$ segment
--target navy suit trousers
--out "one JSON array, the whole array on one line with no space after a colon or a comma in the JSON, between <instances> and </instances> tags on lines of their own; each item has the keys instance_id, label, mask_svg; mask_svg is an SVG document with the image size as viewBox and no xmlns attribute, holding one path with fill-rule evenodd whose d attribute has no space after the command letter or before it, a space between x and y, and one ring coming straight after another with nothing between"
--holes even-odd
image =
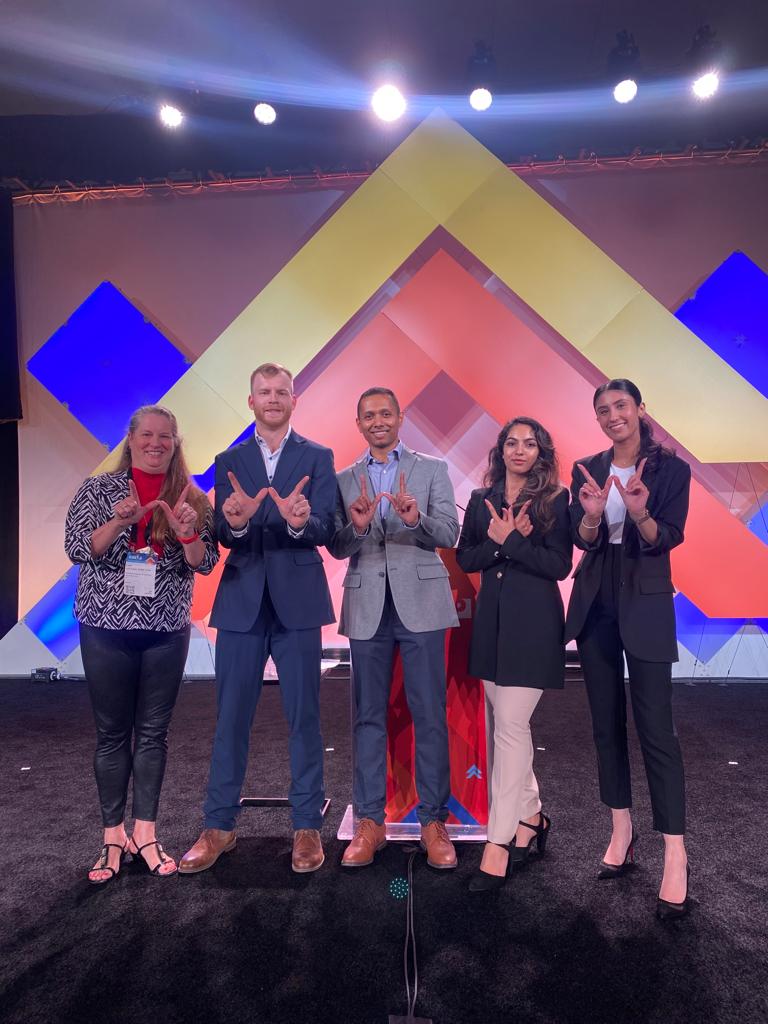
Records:
<instances>
[{"instance_id":1,"label":"navy suit trousers","mask_svg":"<svg viewBox=\"0 0 768 1024\"><path fill-rule=\"evenodd\" d=\"M383 823L386 801L387 715L395 647L399 646L403 666L405 693L414 724L416 752L416 784L420 802L417 809L418 819L423 826L434 820L444 821L448 815L447 802L450 795L449 751L446 712L445 629L414 633L402 625L388 589L383 612L377 632L370 640L350 640L356 710L354 728L355 762L353 784L354 813L357 818L369 817L379 824Z\"/></svg>"},{"instance_id":2,"label":"navy suit trousers","mask_svg":"<svg viewBox=\"0 0 768 1024\"><path fill-rule=\"evenodd\" d=\"M204 827L232 831L240 810L239 800L247 766L251 726L261 691L265 663L271 654L277 668L282 701L289 727L289 748L291 783L289 794L294 829L319 829L322 822L321 808L324 801L323 774L323 744L320 730L319 699L321 664L321 627L288 631L279 621L265 588L259 617L249 632L238 632L219 629L216 646L217 720L204 813Z\"/></svg>"}]
</instances>

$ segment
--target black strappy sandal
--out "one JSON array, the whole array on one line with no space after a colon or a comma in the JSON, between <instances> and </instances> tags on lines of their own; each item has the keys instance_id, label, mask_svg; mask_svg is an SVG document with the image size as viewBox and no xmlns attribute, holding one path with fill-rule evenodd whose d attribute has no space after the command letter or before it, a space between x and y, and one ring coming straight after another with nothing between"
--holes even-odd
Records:
<instances>
[{"instance_id":1,"label":"black strappy sandal","mask_svg":"<svg viewBox=\"0 0 768 1024\"><path fill-rule=\"evenodd\" d=\"M96 865L89 869L88 876L89 883L95 885L103 885L113 880L119 872L122 861L127 852L127 846L111 843L105 843L102 849L100 859ZM109 848L115 848L120 850L120 855L117 870L108 864L109 852ZM109 871L110 873L106 878L94 879L90 877L91 873L95 871Z\"/></svg>"},{"instance_id":2,"label":"black strappy sandal","mask_svg":"<svg viewBox=\"0 0 768 1024\"><path fill-rule=\"evenodd\" d=\"M161 872L160 869L163 865L170 862L175 863L165 852L159 841L153 840L139 847L132 838L131 842L135 848L134 859L138 857L152 875L159 878L172 877L178 873L178 865L173 872ZM152 846L156 846L159 857L159 861L154 868L150 868L146 860L142 855L142 850Z\"/></svg>"},{"instance_id":3,"label":"black strappy sandal","mask_svg":"<svg viewBox=\"0 0 768 1024\"><path fill-rule=\"evenodd\" d=\"M548 836L551 829L551 819L541 811L539 811L539 825L533 825L522 820L518 823L534 833L527 845L523 846L511 845L510 850L510 865L514 867L525 864L532 853L534 844L539 855L545 853Z\"/></svg>"}]
</instances>

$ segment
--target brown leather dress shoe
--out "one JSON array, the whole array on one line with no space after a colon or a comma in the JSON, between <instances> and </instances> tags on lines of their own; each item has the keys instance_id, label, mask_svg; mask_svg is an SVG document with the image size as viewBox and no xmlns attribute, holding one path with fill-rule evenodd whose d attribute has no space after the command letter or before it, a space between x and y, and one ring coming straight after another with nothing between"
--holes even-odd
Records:
<instances>
[{"instance_id":1,"label":"brown leather dress shoe","mask_svg":"<svg viewBox=\"0 0 768 1024\"><path fill-rule=\"evenodd\" d=\"M457 860L455 849L449 837L444 823L436 820L421 828L421 846L427 853L427 862L432 868L445 869L456 868Z\"/></svg>"},{"instance_id":2,"label":"brown leather dress shoe","mask_svg":"<svg viewBox=\"0 0 768 1024\"><path fill-rule=\"evenodd\" d=\"M357 868L367 866L373 863L375 853L386 845L386 828L384 824L379 825L371 818L361 818L357 825L354 836L344 852L341 863L343 867Z\"/></svg>"},{"instance_id":3,"label":"brown leather dress shoe","mask_svg":"<svg viewBox=\"0 0 768 1024\"><path fill-rule=\"evenodd\" d=\"M236 845L236 832L216 829L204 829L197 841L189 851L184 855L179 863L178 870L180 874L188 874L200 872L209 868L214 864L221 854L231 851Z\"/></svg>"},{"instance_id":4,"label":"brown leather dress shoe","mask_svg":"<svg viewBox=\"0 0 768 1024\"><path fill-rule=\"evenodd\" d=\"M299 829L294 832L294 838L292 856L292 870L297 873L309 873L315 871L321 867L325 859L319 831L315 829Z\"/></svg>"}]
</instances>

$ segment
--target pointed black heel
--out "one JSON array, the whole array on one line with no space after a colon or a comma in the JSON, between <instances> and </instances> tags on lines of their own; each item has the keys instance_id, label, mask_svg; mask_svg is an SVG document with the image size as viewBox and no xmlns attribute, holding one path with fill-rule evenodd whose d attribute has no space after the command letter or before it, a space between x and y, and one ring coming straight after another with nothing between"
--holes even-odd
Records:
<instances>
[{"instance_id":1,"label":"pointed black heel","mask_svg":"<svg viewBox=\"0 0 768 1024\"><path fill-rule=\"evenodd\" d=\"M601 860L597 876L599 880L609 880L618 878L627 873L634 865L634 849L639 837L633 828L631 839L625 855L624 861L618 865L613 865Z\"/></svg>"},{"instance_id":2,"label":"pointed black heel","mask_svg":"<svg viewBox=\"0 0 768 1024\"><path fill-rule=\"evenodd\" d=\"M500 889L506 884L507 878L511 871L511 862L508 861L507 869L504 875L495 875L484 871L480 868L473 874L470 880L468 888L470 892L487 892L496 891ZM511 854L510 844L492 844L508 850Z\"/></svg>"},{"instance_id":3,"label":"pointed black heel","mask_svg":"<svg viewBox=\"0 0 768 1024\"><path fill-rule=\"evenodd\" d=\"M664 923L680 919L688 914L689 910L688 893L690 877L690 868L686 865L686 878L687 878L685 899L680 903L673 903L660 898L657 899L656 918L660 921Z\"/></svg>"},{"instance_id":4,"label":"pointed black heel","mask_svg":"<svg viewBox=\"0 0 768 1024\"><path fill-rule=\"evenodd\" d=\"M534 844L539 855L543 855L546 850L546 846L551 827L551 819L540 810L539 815L539 824L535 825L522 821L518 823L534 833L527 845L523 846L511 846L510 851L510 867L520 866L527 862L533 851Z\"/></svg>"}]
</instances>

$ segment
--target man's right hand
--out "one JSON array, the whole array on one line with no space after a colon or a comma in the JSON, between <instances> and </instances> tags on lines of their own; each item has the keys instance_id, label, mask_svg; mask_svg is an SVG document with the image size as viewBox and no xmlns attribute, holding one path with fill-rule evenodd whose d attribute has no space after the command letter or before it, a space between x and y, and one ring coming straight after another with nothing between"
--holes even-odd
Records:
<instances>
[{"instance_id":1,"label":"man's right hand","mask_svg":"<svg viewBox=\"0 0 768 1024\"><path fill-rule=\"evenodd\" d=\"M379 494L372 499L368 498L366 480L364 476L361 481L361 492L359 497L349 505L348 510L350 520L356 533L365 534L369 528L375 514L376 509L383 495Z\"/></svg>"},{"instance_id":2,"label":"man's right hand","mask_svg":"<svg viewBox=\"0 0 768 1024\"><path fill-rule=\"evenodd\" d=\"M242 530L260 507L268 493L269 489L264 487L253 498L247 494L239 483L234 473L229 471L227 475L233 489L232 493L225 500L222 505L222 513L230 527L235 530Z\"/></svg>"}]
</instances>

